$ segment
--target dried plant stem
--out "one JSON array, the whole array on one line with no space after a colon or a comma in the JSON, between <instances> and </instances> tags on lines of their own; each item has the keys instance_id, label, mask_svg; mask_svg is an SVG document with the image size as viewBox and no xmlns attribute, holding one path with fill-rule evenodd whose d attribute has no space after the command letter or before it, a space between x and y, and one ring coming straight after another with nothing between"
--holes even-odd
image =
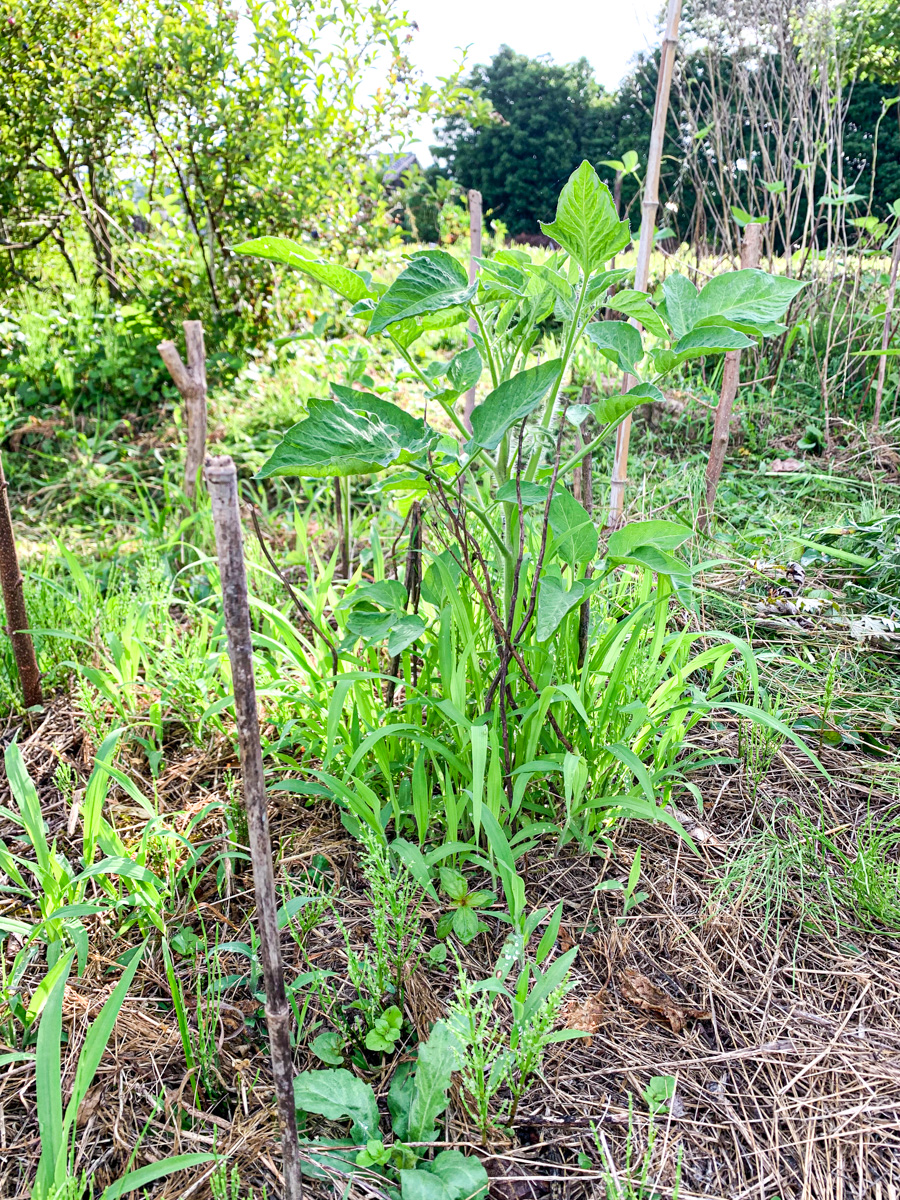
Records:
<instances>
[{"instance_id":1,"label":"dried plant stem","mask_svg":"<svg viewBox=\"0 0 900 1200\"><path fill-rule=\"evenodd\" d=\"M698 519L698 527L704 531L708 529L714 510L718 483L722 474L729 441L731 417L740 379L740 351L728 351L725 356L722 385L718 404L716 408L712 441L705 476L705 492ZM750 224L745 227L741 257L741 269L755 268L759 266L763 226L759 224Z\"/></svg>"},{"instance_id":2,"label":"dried plant stem","mask_svg":"<svg viewBox=\"0 0 900 1200\"><path fill-rule=\"evenodd\" d=\"M205 459L207 428L207 388L203 326L200 321L184 321L183 325L188 363L184 364L174 343L170 341L159 343L158 349L184 401L187 430L187 444L183 490L190 501L195 498L198 476Z\"/></svg>"},{"instance_id":3,"label":"dried plant stem","mask_svg":"<svg viewBox=\"0 0 900 1200\"><path fill-rule=\"evenodd\" d=\"M25 706L29 708L43 705L41 681L32 638L29 629L24 597L23 578L19 567L7 491L7 485L0 457L0 583L2 587L7 620L7 626L22 687Z\"/></svg>"},{"instance_id":4,"label":"dried plant stem","mask_svg":"<svg viewBox=\"0 0 900 1200\"><path fill-rule=\"evenodd\" d=\"M404 584L406 589L408 610L415 614L418 610L421 586L422 522L422 503L414 500L409 514L411 519ZM392 707L396 688L396 679L401 660L401 654L392 657L389 672L389 679L386 686L385 703L387 707Z\"/></svg>"},{"instance_id":5,"label":"dried plant stem","mask_svg":"<svg viewBox=\"0 0 900 1200\"><path fill-rule=\"evenodd\" d=\"M211 501L222 587L226 630L231 667L249 838L266 997L265 1008L276 1099L282 1130L285 1188L286 1200L302 1200L302 1181L293 1094L293 1067L290 1043L290 1010L286 995L277 916L277 906L252 657L251 629L235 466L230 457L209 457L206 461L205 478Z\"/></svg>"}]
</instances>

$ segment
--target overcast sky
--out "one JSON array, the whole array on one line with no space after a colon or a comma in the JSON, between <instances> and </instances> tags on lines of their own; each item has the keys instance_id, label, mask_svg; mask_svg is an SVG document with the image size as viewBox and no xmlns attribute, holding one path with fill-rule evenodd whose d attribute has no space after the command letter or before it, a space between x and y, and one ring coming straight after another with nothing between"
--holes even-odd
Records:
<instances>
[{"instance_id":1,"label":"overcast sky","mask_svg":"<svg viewBox=\"0 0 900 1200\"><path fill-rule=\"evenodd\" d=\"M613 89L626 72L634 54L657 44L656 20L664 5L664 0L546 0L432 0L407 0L408 12L419 28L411 46L411 57L430 80L451 72L463 46L469 45L469 63L487 62L505 42L517 52L533 57L548 53L556 63L568 63L584 56L591 62L601 83ZM426 153L430 132L427 126L419 132L424 144L413 146L422 161L431 157Z\"/></svg>"}]
</instances>

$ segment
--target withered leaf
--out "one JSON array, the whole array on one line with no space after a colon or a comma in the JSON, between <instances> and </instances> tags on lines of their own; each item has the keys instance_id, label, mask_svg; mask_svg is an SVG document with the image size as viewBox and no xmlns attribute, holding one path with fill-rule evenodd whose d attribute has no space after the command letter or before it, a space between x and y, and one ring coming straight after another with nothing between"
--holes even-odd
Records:
<instances>
[{"instance_id":1,"label":"withered leaf","mask_svg":"<svg viewBox=\"0 0 900 1200\"><path fill-rule=\"evenodd\" d=\"M563 1028L582 1031L592 1035L597 1032L603 1023L605 1012L605 993L600 992L581 1001L573 999L564 1004L560 1012ZM589 1047L592 1042L592 1036L585 1040Z\"/></svg>"},{"instance_id":2,"label":"withered leaf","mask_svg":"<svg viewBox=\"0 0 900 1200\"><path fill-rule=\"evenodd\" d=\"M676 1034L681 1032L689 1019L709 1019L710 1015L709 1011L700 1009L675 1000L640 972L632 968L624 968L619 976L620 993L625 1001L634 1005L643 1011L662 1017Z\"/></svg>"}]
</instances>

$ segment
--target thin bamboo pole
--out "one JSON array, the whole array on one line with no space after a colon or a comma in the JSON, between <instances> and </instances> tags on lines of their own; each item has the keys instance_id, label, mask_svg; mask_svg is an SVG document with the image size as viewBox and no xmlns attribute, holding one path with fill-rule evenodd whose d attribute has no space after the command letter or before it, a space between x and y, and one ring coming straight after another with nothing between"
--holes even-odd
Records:
<instances>
[{"instance_id":1,"label":"thin bamboo pole","mask_svg":"<svg viewBox=\"0 0 900 1200\"><path fill-rule=\"evenodd\" d=\"M473 189L468 192L470 227L469 284L473 283L477 276L477 260L482 254L482 231L483 215L482 196L479 191ZM477 387L473 386L466 394L464 403L463 422L467 429L472 432L471 415L475 405ZM474 317L470 317L468 325L468 343L470 347L474 344L473 335L478 330Z\"/></svg>"},{"instance_id":2,"label":"thin bamboo pole","mask_svg":"<svg viewBox=\"0 0 900 1200\"><path fill-rule=\"evenodd\" d=\"M183 325L188 363L184 364L174 343L166 340L158 345L158 350L184 401L187 431L187 445L183 488L188 500L194 500L198 477L205 459L208 414L207 409L207 387L204 336L202 321L184 321Z\"/></svg>"},{"instance_id":3,"label":"thin bamboo pole","mask_svg":"<svg viewBox=\"0 0 900 1200\"><path fill-rule=\"evenodd\" d=\"M704 531L708 529L714 512L717 488L723 469L729 441L731 417L740 379L740 351L728 351L725 356L720 397L716 408L713 435L705 475L705 493L698 518L698 527ZM748 224L744 231L741 254L741 269L758 268L760 259L763 227L759 224Z\"/></svg>"},{"instance_id":4,"label":"thin bamboo pole","mask_svg":"<svg viewBox=\"0 0 900 1200\"><path fill-rule=\"evenodd\" d=\"M7 491L7 484L0 456L0 584L2 588L7 620L7 630L11 641L26 708L41 706L43 702L40 672L37 663L33 641L30 633L24 598L24 582L18 563L13 526Z\"/></svg>"},{"instance_id":5,"label":"thin bamboo pole","mask_svg":"<svg viewBox=\"0 0 900 1200\"><path fill-rule=\"evenodd\" d=\"M267 798L259 730L252 650L250 618L235 464L230 457L207 457L204 475L211 502L222 588L225 623L231 667L243 784L243 797L247 818L266 999L265 1009L276 1099L281 1126L286 1200L302 1200L302 1179L293 1092L293 1066L290 1042L290 1008L287 1000L277 918L277 903L267 811Z\"/></svg>"},{"instance_id":6,"label":"thin bamboo pole","mask_svg":"<svg viewBox=\"0 0 900 1200\"><path fill-rule=\"evenodd\" d=\"M664 37L662 41L659 73L647 167L642 200L642 217L634 286L637 290L646 291L659 200L658 193L665 130L681 12L681 0L669 0ZM609 525L618 528L623 518L631 424L630 413L618 428L611 484ZM637 382L633 377L626 375L624 385L625 392Z\"/></svg>"}]
</instances>

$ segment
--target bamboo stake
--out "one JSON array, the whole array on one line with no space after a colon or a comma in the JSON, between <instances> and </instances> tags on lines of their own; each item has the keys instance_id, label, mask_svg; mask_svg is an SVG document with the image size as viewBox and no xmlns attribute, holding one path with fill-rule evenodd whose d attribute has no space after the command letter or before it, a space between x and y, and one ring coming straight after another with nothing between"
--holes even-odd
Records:
<instances>
[{"instance_id":1,"label":"bamboo stake","mask_svg":"<svg viewBox=\"0 0 900 1200\"><path fill-rule=\"evenodd\" d=\"M669 100L681 12L681 0L669 0L664 37L662 41L659 73L646 175L642 203L642 216L634 288L646 292L658 204L658 189ZM615 528L622 524L631 426L630 413L618 427L611 483L609 525ZM626 374L622 390L627 391L638 381Z\"/></svg>"},{"instance_id":2,"label":"bamboo stake","mask_svg":"<svg viewBox=\"0 0 900 1200\"><path fill-rule=\"evenodd\" d=\"M43 705L41 681L32 638L30 633L24 598L24 583L18 562L6 481L0 456L0 584L2 588L7 619L7 630L11 641L26 708Z\"/></svg>"},{"instance_id":3,"label":"bamboo stake","mask_svg":"<svg viewBox=\"0 0 900 1200\"><path fill-rule=\"evenodd\" d=\"M891 336L891 329L900 260L900 230L894 244L891 265L889 285L886 300L882 335L881 350L884 352L888 350ZM879 430L886 373L887 355L883 353L879 359L872 427L873 433Z\"/></svg>"},{"instance_id":4,"label":"bamboo stake","mask_svg":"<svg viewBox=\"0 0 900 1200\"><path fill-rule=\"evenodd\" d=\"M698 518L698 528L704 531L708 529L714 512L717 488L723 469L729 441L731 417L740 379L740 350L726 352L719 401L716 408L712 441L705 474L705 493ZM760 260L762 236L762 224L750 224L745 227L741 253L741 269L757 268Z\"/></svg>"},{"instance_id":5,"label":"bamboo stake","mask_svg":"<svg viewBox=\"0 0 900 1200\"><path fill-rule=\"evenodd\" d=\"M183 491L190 501L195 498L198 476L203 465L206 451L207 421L207 386L203 327L201 321L185 321L183 324L188 364L184 364L174 343L166 340L158 345L158 350L184 401L187 427L187 444Z\"/></svg>"},{"instance_id":6,"label":"bamboo stake","mask_svg":"<svg viewBox=\"0 0 900 1200\"><path fill-rule=\"evenodd\" d=\"M482 254L482 194L478 191L473 189L468 192L470 227L469 284L473 283L477 276L477 260ZM475 406L476 388L474 384L465 395L463 422L468 431L472 433L471 416ZM477 324L474 317L470 317L468 324L468 347L474 345L473 334L477 332Z\"/></svg>"},{"instance_id":7,"label":"bamboo stake","mask_svg":"<svg viewBox=\"0 0 900 1200\"><path fill-rule=\"evenodd\" d=\"M265 1009L276 1098L281 1126L286 1200L302 1200L302 1180L293 1093L293 1066L290 1042L290 1010L286 995L277 916L277 906L252 657L251 628L235 465L230 457L207 457L204 475L211 502L222 587L224 613L232 677L249 838L266 998Z\"/></svg>"}]
</instances>

